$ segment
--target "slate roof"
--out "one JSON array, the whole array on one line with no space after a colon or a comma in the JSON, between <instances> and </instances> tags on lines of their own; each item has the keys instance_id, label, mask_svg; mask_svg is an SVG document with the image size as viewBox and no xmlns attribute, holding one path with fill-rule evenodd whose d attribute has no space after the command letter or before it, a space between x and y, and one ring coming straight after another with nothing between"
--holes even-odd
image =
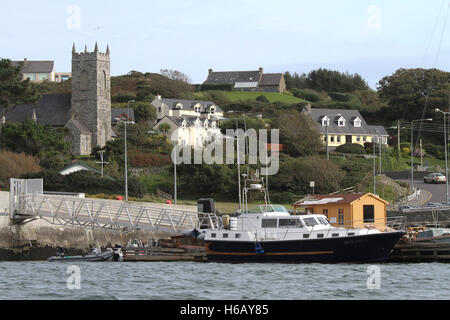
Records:
<instances>
[{"instance_id":1,"label":"slate roof","mask_svg":"<svg viewBox=\"0 0 450 320\"><path fill-rule=\"evenodd\" d=\"M36 114L37 123L43 125L64 126L70 118L71 98L71 94L50 94L48 95L43 95L37 105L27 104L18 105L6 113L6 122L22 122L28 119L33 119L33 109ZM0 107L0 114L4 109Z\"/></svg>"},{"instance_id":2,"label":"slate roof","mask_svg":"<svg viewBox=\"0 0 450 320\"><path fill-rule=\"evenodd\" d=\"M75 119L71 119L70 121L69 119L69 124L70 122L81 132L79 133L86 134L91 134L91 131L86 127L84 123L79 120Z\"/></svg>"},{"instance_id":3,"label":"slate roof","mask_svg":"<svg viewBox=\"0 0 450 320\"><path fill-rule=\"evenodd\" d=\"M28 61L12 61L13 66L21 66L22 68L22 72L25 73L51 73L54 69L54 61L32 61L26 60Z\"/></svg>"},{"instance_id":4,"label":"slate roof","mask_svg":"<svg viewBox=\"0 0 450 320\"><path fill-rule=\"evenodd\" d=\"M262 86L278 86L280 83L283 76L283 74L281 73L266 73L268 74L263 74L262 77L261 81L259 85Z\"/></svg>"},{"instance_id":5,"label":"slate roof","mask_svg":"<svg viewBox=\"0 0 450 320\"><path fill-rule=\"evenodd\" d=\"M260 80L261 74L259 70L254 71L233 71L217 72L213 72L209 74L205 84L233 84L233 85L237 82L259 82Z\"/></svg>"},{"instance_id":6,"label":"slate roof","mask_svg":"<svg viewBox=\"0 0 450 320\"><path fill-rule=\"evenodd\" d=\"M320 133L325 134L327 130L326 126L322 126L322 119L326 116L330 119L327 133L332 134L377 135L388 135L382 126L369 126L361 115L358 110L344 109L326 109L312 108L310 112L307 113L311 118L315 124ZM361 127L355 127L353 121L357 116L361 121ZM337 120L342 116L345 120L345 126L341 127L339 126Z\"/></svg>"},{"instance_id":7,"label":"slate roof","mask_svg":"<svg viewBox=\"0 0 450 320\"><path fill-rule=\"evenodd\" d=\"M183 110L194 110L194 106L198 104L200 104L202 109L200 110L204 111L208 109L212 106L215 106L216 110L216 112L222 112L223 114L223 110L218 106L213 103L215 102L210 101L188 100L172 99L163 98L159 99L155 99L152 103L156 101L159 101L164 104L168 106L172 109L180 102L183 106Z\"/></svg>"}]
</instances>

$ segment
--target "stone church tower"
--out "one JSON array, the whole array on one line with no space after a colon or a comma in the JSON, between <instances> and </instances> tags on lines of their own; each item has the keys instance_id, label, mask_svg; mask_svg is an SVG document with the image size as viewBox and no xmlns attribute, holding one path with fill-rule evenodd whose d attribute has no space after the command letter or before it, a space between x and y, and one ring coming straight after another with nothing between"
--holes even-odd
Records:
<instances>
[{"instance_id":1,"label":"stone church tower","mask_svg":"<svg viewBox=\"0 0 450 320\"><path fill-rule=\"evenodd\" d=\"M72 83L71 112L70 119L66 126L72 131L72 149L75 154L90 154L93 148L97 146L104 146L107 141L111 139L111 109L110 54L108 45L105 53L100 53L96 42L94 52L87 52L87 47L82 53L77 53L74 45L72 51Z\"/></svg>"}]
</instances>

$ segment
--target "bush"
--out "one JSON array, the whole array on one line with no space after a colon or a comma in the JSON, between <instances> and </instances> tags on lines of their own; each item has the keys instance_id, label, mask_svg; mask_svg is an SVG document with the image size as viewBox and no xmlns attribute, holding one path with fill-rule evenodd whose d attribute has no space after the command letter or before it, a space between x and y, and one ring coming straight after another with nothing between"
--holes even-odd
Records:
<instances>
[{"instance_id":1,"label":"bush","mask_svg":"<svg viewBox=\"0 0 450 320\"><path fill-rule=\"evenodd\" d=\"M22 174L36 173L42 170L39 164L39 159L35 157L21 153L16 153L8 151L2 151L0 154L0 185L9 186L9 178L19 178Z\"/></svg>"},{"instance_id":2,"label":"bush","mask_svg":"<svg viewBox=\"0 0 450 320\"><path fill-rule=\"evenodd\" d=\"M431 144L426 144L422 147L425 151L427 153L439 159L444 159L445 157L445 151L444 146L437 145ZM415 149L419 149L419 146L417 145Z\"/></svg>"},{"instance_id":3,"label":"bush","mask_svg":"<svg viewBox=\"0 0 450 320\"><path fill-rule=\"evenodd\" d=\"M336 148L335 152L354 154L366 154L366 149L365 151L364 147L359 144L345 144Z\"/></svg>"},{"instance_id":4,"label":"bush","mask_svg":"<svg viewBox=\"0 0 450 320\"><path fill-rule=\"evenodd\" d=\"M349 102L351 99L352 98L348 95L343 93L333 92L329 92L328 95L334 100L342 102Z\"/></svg>"},{"instance_id":5,"label":"bush","mask_svg":"<svg viewBox=\"0 0 450 320\"><path fill-rule=\"evenodd\" d=\"M85 171L76 172L65 176L54 170L49 170L36 173L23 175L22 178L27 179L43 178L44 190L48 191L69 192L74 192L94 194L102 193L109 194L124 194L124 180L120 179L116 180L109 178L102 178L98 175ZM136 177L128 177L128 192L130 196L142 198L145 193L145 188Z\"/></svg>"},{"instance_id":6,"label":"bush","mask_svg":"<svg viewBox=\"0 0 450 320\"><path fill-rule=\"evenodd\" d=\"M257 101L265 103L269 103L269 101L267 97L263 95L261 95L257 97L256 100Z\"/></svg>"},{"instance_id":7,"label":"bush","mask_svg":"<svg viewBox=\"0 0 450 320\"><path fill-rule=\"evenodd\" d=\"M317 102L320 100L320 96L314 90L306 89L299 89L293 88L295 89L291 89L291 93L292 92L294 96L307 100L311 102Z\"/></svg>"}]
</instances>

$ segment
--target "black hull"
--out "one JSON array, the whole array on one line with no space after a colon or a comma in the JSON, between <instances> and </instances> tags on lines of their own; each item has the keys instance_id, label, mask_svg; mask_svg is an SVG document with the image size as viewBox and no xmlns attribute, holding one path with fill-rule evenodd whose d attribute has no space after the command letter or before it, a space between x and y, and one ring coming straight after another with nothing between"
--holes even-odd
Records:
<instances>
[{"instance_id":1,"label":"black hull","mask_svg":"<svg viewBox=\"0 0 450 320\"><path fill-rule=\"evenodd\" d=\"M207 260L215 262L271 262L294 263L357 263L380 262L388 260L389 256L398 240L405 234L402 232L391 232L387 233L381 233L338 238L311 239L283 241L265 241L260 243L264 253L257 253L255 249L255 242L219 241L211 241L207 242Z\"/></svg>"},{"instance_id":2,"label":"black hull","mask_svg":"<svg viewBox=\"0 0 450 320\"><path fill-rule=\"evenodd\" d=\"M57 256L51 257L47 260L50 262L81 262L86 261L91 262L95 262L112 261L114 254L113 252L106 252L102 253L93 255L77 256Z\"/></svg>"}]
</instances>

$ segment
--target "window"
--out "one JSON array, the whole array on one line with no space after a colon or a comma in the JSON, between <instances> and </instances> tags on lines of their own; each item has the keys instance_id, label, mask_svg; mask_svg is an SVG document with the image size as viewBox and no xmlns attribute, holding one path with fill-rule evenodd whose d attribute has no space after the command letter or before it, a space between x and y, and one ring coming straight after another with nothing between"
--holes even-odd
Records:
<instances>
[{"instance_id":1,"label":"window","mask_svg":"<svg viewBox=\"0 0 450 320\"><path fill-rule=\"evenodd\" d=\"M228 233L223 233L223 238L228 238Z\"/></svg>"},{"instance_id":2,"label":"window","mask_svg":"<svg viewBox=\"0 0 450 320\"><path fill-rule=\"evenodd\" d=\"M277 219L263 219L262 222L262 228L277 228Z\"/></svg>"},{"instance_id":3,"label":"window","mask_svg":"<svg viewBox=\"0 0 450 320\"><path fill-rule=\"evenodd\" d=\"M357 117L354 121L354 127L361 127L361 120L358 118Z\"/></svg>"},{"instance_id":4,"label":"window","mask_svg":"<svg viewBox=\"0 0 450 320\"><path fill-rule=\"evenodd\" d=\"M324 234L317 234L317 238L324 238Z\"/></svg>"},{"instance_id":5,"label":"window","mask_svg":"<svg viewBox=\"0 0 450 320\"><path fill-rule=\"evenodd\" d=\"M365 136L363 136L363 142L366 142L367 141L367 137Z\"/></svg>"},{"instance_id":6,"label":"window","mask_svg":"<svg viewBox=\"0 0 450 320\"><path fill-rule=\"evenodd\" d=\"M363 207L364 223L373 223L374 221L374 205L364 205Z\"/></svg>"},{"instance_id":7,"label":"window","mask_svg":"<svg viewBox=\"0 0 450 320\"><path fill-rule=\"evenodd\" d=\"M87 90L88 88L88 74L86 70L84 70L81 72L80 79L80 90Z\"/></svg>"},{"instance_id":8,"label":"window","mask_svg":"<svg viewBox=\"0 0 450 320\"><path fill-rule=\"evenodd\" d=\"M338 224L340 225L344 225L344 209L340 208L339 210L338 208Z\"/></svg>"},{"instance_id":9,"label":"window","mask_svg":"<svg viewBox=\"0 0 450 320\"><path fill-rule=\"evenodd\" d=\"M31 80L32 81L36 80L36 74L34 73L27 73L29 74L25 74L25 78L27 78Z\"/></svg>"},{"instance_id":10,"label":"window","mask_svg":"<svg viewBox=\"0 0 450 320\"><path fill-rule=\"evenodd\" d=\"M236 233L238 234L235 234L235 238L238 238L236 239L241 238L241 234L240 233Z\"/></svg>"},{"instance_id":11,"label":"window","mask_svg":"<svg viewBox=\"0 0 450 320\"><path fill-rule=\"evenodd\" d=\"M309 234L303 234L303 238L307 239L308 237L309 239Z\"/></svg>"},{"instance_id":12,"label":"window","mask_svg":"<svg viewBox=\"0 0 450 320\"><path fill-rule=\"evenodd\" d=\"M341 141L341 136L337 136L337 142L340 143Z\"/></svg>"},{"instance_id":13,"label":"window","mask_svg":"<svg viewBox=\"0 0 450 320\"><path fill-rule=\"evenodd\" d=\"M300 220L301 219L280 219L279 222L279 227L296 228L300 228L304 226Z\"/></svg>"},{"instance_id":14,"label":"window","mask_svg":"<svg viewBox=\"0 0 450 320\"><path fill-rule=\"evenodd\" d=\"M48 80L49 78L49 74L47 73L40 73L38 74L39 80Z\"/></svg>"},{"instance_id":15,"label":"window","mask_svg":"<svg viewBox=\"0 0 450 320\"><path fill-rule=\"evenodd\" d=\"M328 225L328 223L324 218L320 217L317 218L317 219L320 223L324 225Z\"/></svg>"},{"instance_id":16,"label":"window","mask_svg":"<svg viewBox=\"0 0 450 320\"><path fill-rule=\"evenodd\" d=\"M334 142L334 136L330 136L330 142Z\"/></svg>"},{"instance_id":17,"label":"window","mask_svg":"<svg viewBox=\"0 0 450 320\"><path fill-rule=\"evenodd\" d=\"M323 209L323 210L322 214L326 216L328 219L328 209Z\"/></svg>"},{"instance_id":18,"label":"window","mask_svg":"<svg viewBox=\"0 0 450 320\"><path fill-rule=\"evenodd\" d=\"M339 237L339 233L334 233L333 232L332 237Z\"/></svg>"},{"instance_id":19,"label":"window","mask_svg":"<svg viewBox=\"0 0 450 320\"><path fill-rule=\"evenodd\" d=\"M348 236L353 236L356 234L354 232L350 232L349 231Z\"/></svg>"},{"instance_id":20,"label":"window","mask_svg":"<svg viewBox=\"0 0 450 320\"><path fill-rule=\"evenodd\" d=\"M106 93L107 87L107 80L106 73L107 72L103 71L103 88Z\"/></svg>"},{"instance_id":21,"label":"window","mask_svg":"<svg viewBox=\"0 0 450 320\"><path fill-rule=\"evenodd\" d=\"M158 107L158 112L161 113L162 109L161 107Z\"/></svg>"},{"instance_id":22,"label":"window","mask_svg":"<svg viewBox=\"0 0 450 320\"><path fill-rule=\"evenodd\" d=\"M312 227L318 224L318 223L315 219L315 218L310 217L312 218L304 218L303 221L308 227Z\"/></svg>"},{"instance_id":23,"label":"window","mask_svg":"<svg viewBox=\"0 0 450 320\"><path fill-rule=\"evenodd\" d=\"M216 233L211 233L211 238L216 238Z\"/></svg>"},{"instance_id":24,"label":"window","mask_svg":"<svg viewBox=\"0 0 450 320\"><path fill-rule=\"evenodd\" d=\"M329 118L326 116L322 118L322 126L329 126Z\"/></svg>"},{"instance_id":25,"label":"window","mask_svg":"<svg viewBox=\"0 0 450 320\"><path fill-rule=\"evenodd\" d=\"M357 142L360 142L361 141L361 137L359 136L357 136L356 139Z\"/></svg>"},{"instance_id":26,"label":"window","mask_svg":"<svg viewBox=\"0 0 450 320\"><path fill-rule=\"evenodd\" d=\"M345 126L345 117L344 119L341 115L341 117L339 117L338 122L338 126L341 127Z\"/></svg>"}]
</instances>

